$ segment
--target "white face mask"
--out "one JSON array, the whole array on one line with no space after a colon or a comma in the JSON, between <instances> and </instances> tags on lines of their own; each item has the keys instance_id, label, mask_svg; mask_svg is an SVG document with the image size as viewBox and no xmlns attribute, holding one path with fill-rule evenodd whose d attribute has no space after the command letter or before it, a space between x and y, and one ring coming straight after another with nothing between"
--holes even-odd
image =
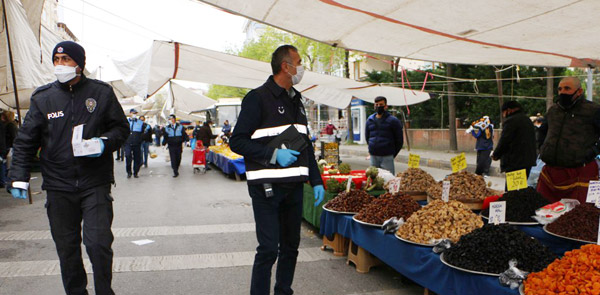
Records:
<instances>
[{"instance_id":1,"label":"white face mask","mask_svg":"<svg viewBox=\"0 0 600 295\"><path fill-rule=\"evenodd\" d=\"M79 75L76 72L76 70L77 66L74 67L61 65L57 65L55 66L55 70L54 72L57 78L60 83L65 83L72 80L73 79Z\"/></svg>"},{"instance_id":2,"label":"white face mask","mask_svg":"<svg viewBox=\"0 0 600 295\"><path fill-rule=\"evenodd\" d=\"M296 69L297 73L291 77L292 79L292 83L293 85L297 85L302 79L304 72L304 67L301 65L300 65L296 67Z\"/></svg>"}]
</instances>

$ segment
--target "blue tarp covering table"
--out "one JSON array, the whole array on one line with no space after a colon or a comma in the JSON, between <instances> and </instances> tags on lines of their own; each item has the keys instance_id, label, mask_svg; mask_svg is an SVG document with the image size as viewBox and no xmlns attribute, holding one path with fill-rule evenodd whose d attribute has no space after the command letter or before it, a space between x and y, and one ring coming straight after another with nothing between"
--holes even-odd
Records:
<instances>
[{"instance_id":1,"label":"blue tarp covering table","mask_svg":"<svg viewBox=\"0 0 600 295\"><path fill-rule=\"evenodd\" d=\"M512 290L499 284L497 277L486 276L468 273L453 269L443 264L440 260L438 255L432 252L432 248L419 246L400 241L392 234L384 235L382 230L377 228L363 225L352 221L352 216L331 213L323 210L320 223L320 234L329 236L338 233L347 238L374 255L397 271L420 285L429 289L438 294L449 295L476 295L485 294L512 295L519 294L518 290Z\"/></svg>"},{"instance_id":2,"label":"blue tarp covering table","mask_svg":"<svg viewBox=\"0 0 600 295\"><path fill-rule=\"evenodd\" d=\"M209 149L206 155L206 160L208 163L212 163L221 169L225 174L231 174L235 173L239 175L245 174L245 166L243 158L235 159L231 159L220 154L214 152Z\"/></svg>"}]
</instances>

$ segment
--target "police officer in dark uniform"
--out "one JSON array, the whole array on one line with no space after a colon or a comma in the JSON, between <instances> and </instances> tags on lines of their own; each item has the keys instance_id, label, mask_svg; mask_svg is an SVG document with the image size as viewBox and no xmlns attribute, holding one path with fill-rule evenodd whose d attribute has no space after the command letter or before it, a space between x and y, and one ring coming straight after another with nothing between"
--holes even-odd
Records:
<instances>
[{"instance_id":1,"label":"police officer in dark uniform","mask_svg":"<svg viewBox=\"0 0 600 295\"><path fill-rule=\"evenodd\" d=\"M169 124L165 127L163 137L163 145L168 144L169 153L171 162L171 166L173 170L173 177L178 177L179 175L178 170L181 162L182 148L182 144L190 139L189 138L184 129L183 126L176 122L176 117L173 113L169 117Z\"/></svg>"},{"instance_id":2,"label":"police officer in dark uniform","mask_svg":"<svg viewBox=\"0 0 600 295\"><path fill-rule=\"evenodd\" d=\"M56 246L60 262L63 284L67 294L86 294L87 278L81 255L82 227L83 220L83 241L92 264L95 289L97 295L114 294L111 285L113 252L111 248L113 237L111 230L113 215L111 185L114 181L112 152L122 145L129 134L127 120L111 86L101 81L86 78L83 74L85 63L85 53L83 48L74 42L66 41L57 44L52 53L57 81L38 88L32 95L30 108L14 142L12 163L9 175L10 185L7 190L16 198L26 198L30 177L30 171L33 158L39 149L43 181L42 188L48 192L46 205L52 236ZM80 153L75 143L85 143L74 139L90 140L88 146L96 147L101 152L93 154Z\"/></svg>"},{"instance_id":3,"label":"police officer in dark uniform","mask_svg":"<svg viewBox=\"0 0 600 295\"><path fill-rule=\"evenodd\" d=\"M298 252L302 214L303 192L303 183L309 180L313 187L316 201L315 206L322 202L324 191L322 182L315 158L313 149L308 136L307 122L301 94L291 86L300 82L304 70L297 49L290 45L283 45L275 50L272 56L271 66L273 73L262 86L249 92L243 100L240 114L230 142L231 149L244 157L249 194L252 200L258 244L251 279L251 294L269 294L272 264L277 260L275 294L293 294L292 284ZM301 152L289 149L271 147L269 143L291 126L296 128L300 137L308 144Z\"/></svg>"},{"instance_id":4,"label":"police officer in dark uniform","mask_svg":"<svg viewBox=\"0 0 600 295\"><path fill-rule=\"evenodd\" d=\"M144 121L137 117L138 113L136 109L130 109L130 118L128 118L129 125L130 130L130 134L126 141L125 148L126 166L127 178L131 178L133 172L133 177L138 178L138 174L141 167L143 163L142 152L143 133L145 132L148 126ZM133 171L132 170L132 161L133 163Z\"/></svg>"}]
</instances>

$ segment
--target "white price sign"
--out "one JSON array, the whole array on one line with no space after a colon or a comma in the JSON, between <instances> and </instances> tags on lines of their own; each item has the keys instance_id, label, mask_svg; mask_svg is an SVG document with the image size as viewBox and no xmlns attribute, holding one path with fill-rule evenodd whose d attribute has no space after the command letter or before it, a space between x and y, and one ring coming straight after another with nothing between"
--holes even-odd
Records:
<instances>
[{"instance_id":1,"label":"white price sign","mask_svg":"<svg viewBox=\"0 0 600 295\"><path fill-rule=\"evenodd\" d=\"M450 189L450 181L443 181L443 188L442 195L442 199L444 202L448 202L449 201Z\"/></svg>"},{"instance_id":2,"label":"white price sign","mask_svg":"<svg viewBox=\"0 0 600 295\"><path fill-rule=\"evenodd\" d=\"M595 181L591 180L593 181L589 181L589 184L586 198L586 202L589 203L594 203L598 208L600 201L600 181Z\"/></svg>"},{"instance_id":3,"label":"white price sign","mask_svg":"<svg viewBox=\"0 0 600 295\"><path fill-rule=\"evenodd\" d=\"M352 180L352 176L351 174L348 178L347 183L346 192L350 192L351 188Z\"/></svg>"},{"instance_id":4,"label":"white price sign","mask_svg":"<svg viewBox=\"0 0 600 295\"><path fill-rule=\"evenodd\" d=\"M506 209L506 201L499 201L497 202L492 202L490 203L489 214L489 222L494 224L497 225L503 223L505 223Z\"/></svg>"},{"instance_id":5,"label":"white price sign","mask_svg":"<svg viewBox=\"0 0 600 295\"><path fill-rule=\"evenodd\" d=\"M597 242L598 245L600 245L600 225L598 231L599 234Z\"/></svg>"},{"instance_id":6,"label":"white price sign","mask_svg":"<svg viewBox=\"0 0 600 295\"><path fill-rule=\"evenodd\" d=\"M389 181L388 189L391 194L397 194L399 191L400 193L401 182L401 178L397 177Z\"/></svg>"}]
</instances>

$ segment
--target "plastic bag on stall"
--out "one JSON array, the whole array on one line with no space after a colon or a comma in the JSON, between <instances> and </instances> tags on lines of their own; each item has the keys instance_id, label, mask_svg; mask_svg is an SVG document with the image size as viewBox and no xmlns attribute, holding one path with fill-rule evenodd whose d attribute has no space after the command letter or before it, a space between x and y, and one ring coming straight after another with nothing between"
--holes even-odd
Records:
<instances>
[{"instance_id":1,"label":"plastic bag on stall","mask_svg":"<svg viewBox=\"0 0 600 295\"><path fill-rule=\"evenodd\" d=\"M398 219L398 218L394 216L383 223L382 228L384 230L384 234L395 233L399 228L401 226L405 223L404 219L402 217Z\"/></svg>"},{"instance_id":2,"label":"plastic bag on stall","mask_svg":"<svg viewBox=\"0 0 600 295\"><path fill-rule=\"evenodd\" d=\"M389 171L381 168L378 168L378 176L383 178L384 179L384 183L396 177Z\"/></svg>"},{"instance_id":3,"label":"plastic bag on stall","mask_svg":"<svg viewBox=\"0 0 600 295\"><path fill-rule=\"evenodd\" d=\"M536 215L531 217L543 225L547 224L552 222L562 215L571 210L581 203L577 200L573 199L561 199L560 201L550 204L536 210L535 213Z\"/></svg>"},{"instance_id":4,"label":"plastic bag on stall","mask_svg":"<svg viewBox=\"0 0 600 295\"><path fill-rule=\"evenodd\" d=\"M435 240L432 242L436 244L435 245L433 248L433 252L437 254L441 254L442 253L448 249L450 249L452 244L450 240L448 239L443 239L441 240Z\"/></svg>"},{"instance_id":5,"label":"plastic bag on stall","mask_svg":"<svg viewBox=\"0 0 600 295\"><path fill-rule=\"evenodd\" d=\"M531 187L535 188L537 187L537 183L543 167L545 166L545 163L541 160L539 156L538 157L536 161L536 166L532 167L528 178L527 181L528 186Z\"/></svg>"},{"instance_id":6,"label":"plastic bag on stall","mask_svg":"<svg viewBox=\"0 0 600 295\"><path fill-rule=\"evenodd\" d=\"M518 262L516 259L511 259L509 262L509 268L505 272L501 273L499 278L500 284L504 286L508 286L512 289L518 288L521 283L526 279L529 272L524 271L517 268Z\"/></svg>"}]
</instances>

